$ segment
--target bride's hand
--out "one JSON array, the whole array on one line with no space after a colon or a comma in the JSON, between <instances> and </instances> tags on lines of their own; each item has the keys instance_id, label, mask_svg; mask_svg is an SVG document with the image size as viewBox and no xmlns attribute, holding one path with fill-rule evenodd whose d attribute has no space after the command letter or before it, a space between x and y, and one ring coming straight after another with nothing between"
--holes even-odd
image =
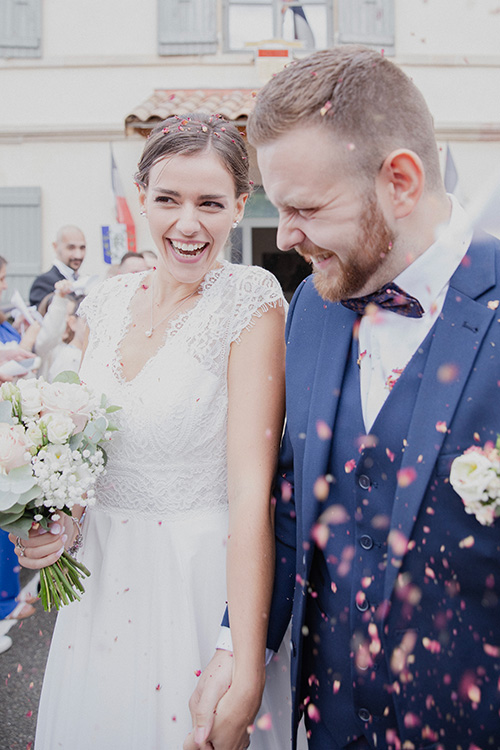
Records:
<instances>
[{"instance_id":1,"label":"bride's hand","mask_svg":"<svg viewBox=\"0 0 500 750\"><path fill-rule=\"evenodd\" d=\"M218 649L215 653L210 662L204 670L190 699L189 704L193 725L193 729L184 742L184 750L203 750L212 746L205 744L206 740L212 729L216 708L221 698L228 690L231 685L234 660L232 652Z\"/></svg>"},{"instance_id":2,"label":"bride's hand","mask_svg":"<svg viewBox=\"0 0 500 750\"><path fill-rule=\"evenodd\" d=\"M15 546L15 552L18 557L20 565L26 568L36 570L46 567L55 563L64 551L65 546L71 546L71 542L74 536L74 525L69 516L60 511L60 518L58 522L51 524L48 532L40 526L30 530L28 539L22 539L11 533L8 538ZM70 544L66 544L69 538Z\"/></svg>"},{"instance_id":3,"label":"bride's hand","mask_svg":"<svg viewBox=\"0 0 500 750\"><path fill-rule=\"evenodd\" d=\"M212 730L206 741L216 750L243 750L250 745L250 737L248 730L253 723L260 706L262 695L263 685L249 686L248 682L239 687L235 681L219 702L215 714L215 718Z\"/></svg>"}]
</instances>

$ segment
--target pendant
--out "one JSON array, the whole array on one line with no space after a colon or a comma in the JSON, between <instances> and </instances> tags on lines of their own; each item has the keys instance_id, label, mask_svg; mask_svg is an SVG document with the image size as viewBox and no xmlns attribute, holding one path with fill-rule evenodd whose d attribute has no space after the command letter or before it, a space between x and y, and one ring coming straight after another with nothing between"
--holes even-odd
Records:
<instances>
[{"instance_id":1,"label":"pendant","mask_svg":"<svg viewBox=\"0 0 500 750\"><path fill-rule=\"evenodd\" d=\"M145 336L149 338L152 336L153 332L152 330L148 330L146 331L145 332Z\"/></svg>"}]
</instances>

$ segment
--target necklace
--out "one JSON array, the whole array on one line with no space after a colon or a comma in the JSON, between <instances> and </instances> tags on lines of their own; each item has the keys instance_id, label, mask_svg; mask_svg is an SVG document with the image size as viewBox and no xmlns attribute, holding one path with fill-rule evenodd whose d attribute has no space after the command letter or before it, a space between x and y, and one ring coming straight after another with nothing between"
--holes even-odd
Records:
<instances>
[{"instance_id":1,"label":"necklace","mask_svg":"<svg viewBox=\"0 0 500 750\"><path fill-rule=\"evenodd\" d=\"M145 336L149 338L153 335L155 329L160 325L167 320L188 300L192 297L198 292L198 288L196 289L190 294L184 298L163 318L155 324L153 326L153 309L154 287L154 275L151 282L151 297L150 320L150 328L145 331Z\"/></svg>"}]
</instances>

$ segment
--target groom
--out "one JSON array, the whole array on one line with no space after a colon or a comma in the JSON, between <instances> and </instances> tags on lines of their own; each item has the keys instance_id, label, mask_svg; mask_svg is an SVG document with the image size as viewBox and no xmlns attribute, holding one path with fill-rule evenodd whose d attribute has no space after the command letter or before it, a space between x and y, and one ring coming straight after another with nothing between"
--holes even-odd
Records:
<instances>
[{"instance_id":1,"label":"groom","mask_svg":"<svg viewBox=\"0 0 500 750\"><path fill-rule=\"evenodd\" d=\"M290 308L287 331L287 423L276 489L276 572L268 645L277 651L292 613L293 738L303 714L311 750L429 748L446 750L500 748L500 522L483 526L477 513L468 514L449 481L451 462L469 448L495 441L500 428L500 241L471 231L461 208L443 189L431 115L419 91L393 63L364 47L339 46L295 63L273 78L260 93L247 131L256 149L265 191L280 213L277 245L284 251L294 248L312 264L314 274L299 286ZM224 681L219 676L196 696L196 725L209 728L215 696Z\"/></svg>"}]
</instances>

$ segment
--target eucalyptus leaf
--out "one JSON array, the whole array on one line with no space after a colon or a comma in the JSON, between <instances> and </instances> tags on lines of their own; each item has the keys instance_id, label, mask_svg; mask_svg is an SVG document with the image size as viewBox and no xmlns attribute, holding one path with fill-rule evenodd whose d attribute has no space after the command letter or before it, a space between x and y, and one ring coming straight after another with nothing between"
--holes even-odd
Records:
<instances>
[{"instance_id":1,"label":"eucalyptus leaf","mask_svg":"<svg viewBox=\"0 0 500 750\"><path fill-rule=\"evenodd\" d=\"M103 439L108 426L107 420L103 417L99 417L92 422L89 422L86 427L83 434L88 440L94 444L96 444Z\"/></svg>"},{"instance_id":2,"label":"eucalyptus leaf","mask_svg":"<svg viewBox=\"0 0 500 750\"><path fill-rule=\"evenodd\" d=\"M21 493L16 493L9 490L0 490L0 511L4 512L6 511L10 511L11 508L17 504Z\"/></svg>"},{"instance_id":3,"label":"eucalyptus leaf","mask_svg":"<svg viewBox=\"0 0 500 750\"><path fill-rule=\"evenodd\" d=\"M30 465L23 465L23 466L12 469L9 473L0 475L0 490L6 490L8 489L13 492L22 493L32 488L37 482L36 477L33 476L32 470Z\"/></svg>"},{"instance_id":4,"label":"eucalyptus leaf","mask_svg":"<svg viewBox=\"0 0 500 750\"><path fill-rule=\"evenodd\" d=\"M106 408L106 414L113 413L122 409L122 407L120 406L112 405Z\"/></svg>"},{"instance_id":5,"label":"eucalyptus leaf","mask_svg":"<svg viewBox=\"0 0 500 750\"><path fill-rule=\"evenodd\" d=\"M70 383L80 385L80 379L77 373L71 370L67 370L60 373L54 378L53 382Z\"/></svg>"},{"instance_id":6,"label":"eucalyptus leaf","mask_svg":"<svg viewBox=\"0 0 500 750\"><path fill-rule=\"evenodd\" d=\"M12 411L12 405L10 401L0 401L0 422L9 424L13 424Z\"/></svg>"},{"instance_id":7,"label":"eucalyptus leaf","mask_svg":"<svg viewBox=\"0 0 500 750\"><path fill-rule=\"evenodd\" d=\"M4 524L9 524L16 520L24 515L25 511L25 506L17 503L12 506L12 507L5 511L0 511L0 527L4 527Z\"/></svg>"},{"instance_id":8,"label":"eucalyptus leaf","mask_svg":"<svg viewBox=\"0 0 500 750\"><path fill-rule=\"evenodd\" d=\"M23 517L11 523L6 525L1 525L5 532L11 533L24 539L27 539L33 522L31 518Z\"/></svg>"}]
</instances>

